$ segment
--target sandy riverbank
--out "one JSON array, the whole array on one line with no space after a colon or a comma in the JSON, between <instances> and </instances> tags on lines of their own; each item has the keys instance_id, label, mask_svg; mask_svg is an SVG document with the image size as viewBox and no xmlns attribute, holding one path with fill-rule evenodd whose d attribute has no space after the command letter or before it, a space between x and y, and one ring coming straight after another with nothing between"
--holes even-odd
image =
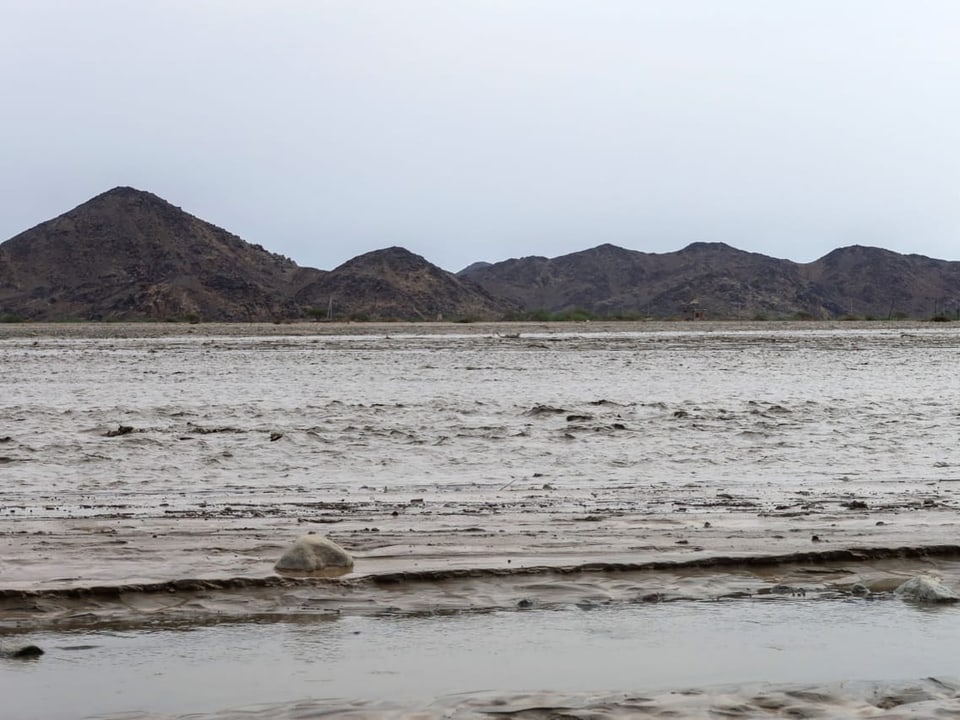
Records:
<instances>
[{"instance_id":1,"label":"sandy riverbank","mask_svg":"<svg viewBox=\"0 0 960 720\"><path fill-rule=\"evenodd\" d=\"M23 338L29 337L106 339L115 338L156 338L192 335L203 337L252 337L354 335L502 335L588 333L659 332L777 332L807 330L828 331L892 329L906 331L928 328L947 327L951 325L919 321L700 321L693 322L641 321L519 322L474 322L470 323L424 322L345 323L331 322L247 323L172 323L150 322L50 323L32 322L0 324L0 337Z\"/></svg>"}]
</instances>

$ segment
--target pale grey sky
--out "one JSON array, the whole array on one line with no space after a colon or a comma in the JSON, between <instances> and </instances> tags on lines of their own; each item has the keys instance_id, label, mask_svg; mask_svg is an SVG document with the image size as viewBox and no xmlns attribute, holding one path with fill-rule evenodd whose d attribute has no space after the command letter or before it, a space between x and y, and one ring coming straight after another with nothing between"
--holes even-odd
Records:
<instances>
[{"instance_id":1,"label":"pale grey sky","mask_svg":"<svg viewBox=\"0 0 960 720\"><path fill-rule=\"evenodd\" d=\"M528 255L556 256L607 242L650 253L676 250L693 241L722 241L745 250L807 262L843 245L864 244L960 261L960 2L943 0L155 0L0 0L0 241L120 184L139 187L303 265L329 269L365 251L401 244L446 269Z\"/></svg>"}]
</instances>

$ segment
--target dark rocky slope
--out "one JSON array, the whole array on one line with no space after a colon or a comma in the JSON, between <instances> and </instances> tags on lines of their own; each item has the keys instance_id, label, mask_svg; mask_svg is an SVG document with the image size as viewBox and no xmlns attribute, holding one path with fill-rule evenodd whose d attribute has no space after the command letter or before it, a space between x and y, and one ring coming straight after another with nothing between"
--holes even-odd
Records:
<instances>
[{"instance_id":1,"label":"dark rocky slope","mask_svg":"<svg viewBox=\"0 0 960 720\"><path fill-rule=\"evenodd\" d=\"M960 263L857 246L838 249L806 265L742 251L722 243L696 243L676 252L657 254L634 251L607 244L555 258L527 257L495 263L477 262L455 275L402 248L394 247L363 254L328 272L305 267L195 217L150 193L120 186L0 244L0 319L53 320L152 320L281 321L305 318L371 320L491 320L525 316L544 317L577 311L601 317L748 319L759 318L899 318L960 317Z\"/></svg>"},{"instance_id":2,"label":"dark rocky slope","mask_svg":"<svg viewBox=\"0 0 960 720\"><path fill-rule=\"evenodd\" d=\"M331 272L305 268L193 216L152 194L121 186L96 197L61 216L26 231L0 245L0 318L35 320L154 320L273 321L326 317L328 309L336 320L350 318L431 320L438 319L498 319L516 307L496 300L469 280L463 280L402 249L392 248L359 256Z\"/></svg>"},{"instance_id":3,"label":"dark rocky slope","mask_svg":"<svg viewBox=\"0 0 960 720\"><path fill-rule=\"evenodd\" d=\"M659 318L704 317L725 319L752 318L927 317L954 308L947 299L960 296L960 263L855 246L839 249L812 263L802 264L739 250L722 243L695 243L677 252L658 254L644 253L607 245L555 258L528 257L487 265L474 264L459 273L496 295L518 303L526 312L564 313L579 309L601 316L642 316Z\"/></svg>"},{"instance_id":4,"label":"dark rocky slope","mask_svg":"<svg viewBox=\"0 0 960 720\"><path fill-rule=\"evenodd\" d=\"M320 271L300 268L291 260L248 243L233 234L193 216L150 193L121 186L100 195L70 211L22 233L0 245L0 314L35 320L99 320L182 319L266 321L285 317L298 312L288 289L291 285L311 281Z\"/></svg>"},{"instance_id":5,"label":"dark rocky slope","mask_svg":"<svg viewBox=\"0 0 960 720\"><path fill-rule=\"evenodd\" d=\"M358 320L453 320L498 319L510 312L519 310L519 306L496 298L468 279L462 279L433 265L420 256L398 246L359 255L297 291L296 300L302 306L312 308L315 315Z\"/></svg>"}]
</instances>

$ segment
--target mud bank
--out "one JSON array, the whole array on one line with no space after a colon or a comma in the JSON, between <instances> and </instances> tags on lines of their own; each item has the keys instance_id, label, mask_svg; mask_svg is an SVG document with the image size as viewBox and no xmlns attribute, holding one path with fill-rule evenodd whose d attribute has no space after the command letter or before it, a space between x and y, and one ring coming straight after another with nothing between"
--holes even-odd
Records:
<instances>
[{"instance_id":1,"label":"mud bank","mask_svg":"<svg viewBox=\"0 0 960 720\"><path fill-rule=\"evenodd\" d=\"M766 334L788 331L823 331L836 332L889 330L902 331L930 329L932 323L917 321L776 321L754 322L716 321L680 322L654 321L520 322L461 323L433 322L346 323L328 322L271 323L138 323L116 322L90 323L8 323L0 325L0 338L79 338L98 339L121 338L144 339L195 335L206 337L260 337L328 335L372 335L376 336L405 335L490 335L511 338L533 333L565 334L576 333L606 334L630 332L761 332Z\"/></svg>"},{"instance_id":2,"label":"mud bank","mask_svg":"<svg viewBox=\"0 0 960 720\"><path fill-rule=\"evenodd\" d=\"M332 615L394 616L554 609L575 604L585 608L620 604L742 599L835 599L849 597L885 599L901 584L920 573L941 578L948 585L960 586L960 546L855 549L740 557L711 557L688 561L633 563L593 563L569 566L485 569L477 568L398 572L332 579L313 579L277 577L210 579L182 579L155 583L78 587L49 590L0 589L0 636L55 628L62 629L177 626L244 621L284 620L293 616Z\"/></svg>"}]
</instances>

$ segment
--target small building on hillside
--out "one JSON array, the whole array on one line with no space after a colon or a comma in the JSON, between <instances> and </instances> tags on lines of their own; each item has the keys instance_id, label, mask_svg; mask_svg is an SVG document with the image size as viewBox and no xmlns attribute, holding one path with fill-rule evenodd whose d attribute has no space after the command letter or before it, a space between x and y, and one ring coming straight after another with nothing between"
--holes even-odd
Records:
<instances>
[{"instance_id":1,"label":"small building on hillside","mask_svg":"<svg viewBox=\"0 0 960 720\"><path fill-rule=\"evenodd\" d=\"M704 310L701 306L699 300L695 299L687 303L685 307L685 312L684 314L685 320L704 320Z\"/></svg>"}]
</instances>

